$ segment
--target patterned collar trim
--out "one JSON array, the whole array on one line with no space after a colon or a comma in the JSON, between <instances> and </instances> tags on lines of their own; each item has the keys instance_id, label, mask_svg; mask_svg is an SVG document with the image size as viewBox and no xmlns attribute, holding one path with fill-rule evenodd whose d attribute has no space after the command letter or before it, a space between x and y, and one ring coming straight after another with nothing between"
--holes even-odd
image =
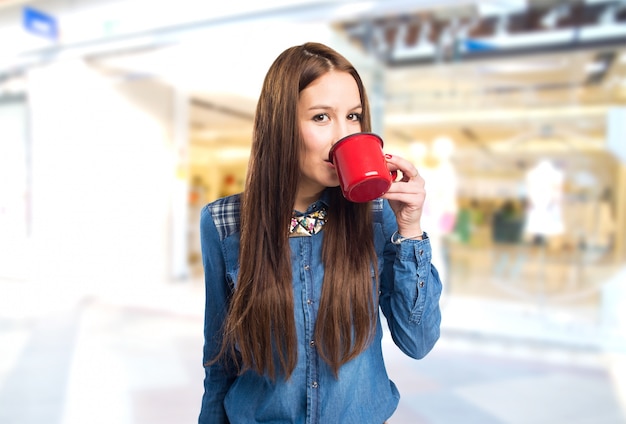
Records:
<instances>
[{"instance_id":1,"label":"patterned collar trim","mask_svg":"<svg viewBox=\"0 0 626 424\"><path fill-rule=\"evenodd\" d=\"M292 215L289 233L289 237L294 237L311 236L320 232L327 221L327 210L324 205L320 205L319 209L313 211L308 213L302 213L294 211Z\"/></svg>"}]
</instances>

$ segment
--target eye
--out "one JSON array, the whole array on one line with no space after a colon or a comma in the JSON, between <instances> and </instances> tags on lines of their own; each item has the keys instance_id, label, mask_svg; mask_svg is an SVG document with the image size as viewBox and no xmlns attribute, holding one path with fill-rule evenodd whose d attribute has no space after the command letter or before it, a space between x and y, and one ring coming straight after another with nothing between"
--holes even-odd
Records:
<instances>
[{"instance_id":1,"label":"eye","mask_svg":"<svg viewBox=\"0 0 626 424\"><path fill-rule=\"evenodd\" d=\"M348 120L352 121L359 122L362 120L362 115L359 113L352 113L347 116Z\"/></svg>"},{"instance_id":2,"label":"eye","mask_svg":"<svg viewBox=\"0 0 626 424\"><path fill-rule=\"evenodd\" d=\"M324 122L328 120L329 119L328 115L324 113L325 114L319 114L314 116L313 119L316 122Z\"/></svg>"}]
</instances>

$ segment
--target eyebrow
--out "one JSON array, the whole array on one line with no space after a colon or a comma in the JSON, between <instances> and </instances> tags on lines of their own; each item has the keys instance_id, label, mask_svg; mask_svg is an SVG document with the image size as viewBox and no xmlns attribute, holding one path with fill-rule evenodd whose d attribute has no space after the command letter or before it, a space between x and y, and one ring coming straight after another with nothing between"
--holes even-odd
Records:
<instances>
[{"instance_id":1,"label":"eyebrow","mask_svg":"<svg viewBox=\"0 0 626 424\"><path fill-rule=\"evenodd\" d=\"M316 110L320 109L325 110L333 110L334 108L330 106L324 105L316 105L309 108L307 109L310 110ZM356 105L358 106L354 106L348 110L362 109L364 107L360 104Z\"/></svg>"}]
</instances>

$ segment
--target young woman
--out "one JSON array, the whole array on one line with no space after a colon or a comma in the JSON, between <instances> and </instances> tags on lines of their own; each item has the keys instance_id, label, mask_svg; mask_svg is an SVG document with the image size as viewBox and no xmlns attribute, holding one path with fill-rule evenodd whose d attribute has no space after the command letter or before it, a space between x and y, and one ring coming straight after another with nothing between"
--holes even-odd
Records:
<instances>
[{"instance_id":1,"label":"young woman","mask_svg":"<svg viewBox=\"0 0 626 424\"><path fill-rule=\"evenodd\" d=\"M419 224L425 195L424 182L414 165L402 158L387 155L389 170L400 170L403 175L382 198L366 203L351 203L342 196L336 171L328 158L332 145L347 134L370 131L369 107L363 83L354 67L343 57L323 44L308 43L287 49L275 61L267 73L257 107L248 173L243 194L222 198L204 207L201 218L201 238L206 287L206 312L204 330L205 387L199 424L238 423L267 423L382 424L396 409L400 395L386 373L381 350L382 327L378 314L382 308L394 342L405 354L418 359L427 355L439 337L441 281L430 262L431 252L429 240Z\"/></svg>"}]
</instances>

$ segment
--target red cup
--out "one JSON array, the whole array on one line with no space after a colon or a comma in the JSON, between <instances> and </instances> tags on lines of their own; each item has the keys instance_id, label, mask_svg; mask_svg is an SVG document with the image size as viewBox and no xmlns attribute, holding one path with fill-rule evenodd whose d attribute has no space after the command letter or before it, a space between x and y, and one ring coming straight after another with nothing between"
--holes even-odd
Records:
<instances>
[{"instance_id":1,"label":"red cup","mask_svg":"<svg viewBox=\"0 0 626 424\"><path fill-rule=\"evenodd\" d=\"M345 198L353 202L367 202L382 196L390 188L393 178L387 167L383 151L383 141L377 134L361 132L349 135L339 140L331 149L329 153L329 161L334 164L339 178L340 185Z\"/></svg>"}]
</instances>

